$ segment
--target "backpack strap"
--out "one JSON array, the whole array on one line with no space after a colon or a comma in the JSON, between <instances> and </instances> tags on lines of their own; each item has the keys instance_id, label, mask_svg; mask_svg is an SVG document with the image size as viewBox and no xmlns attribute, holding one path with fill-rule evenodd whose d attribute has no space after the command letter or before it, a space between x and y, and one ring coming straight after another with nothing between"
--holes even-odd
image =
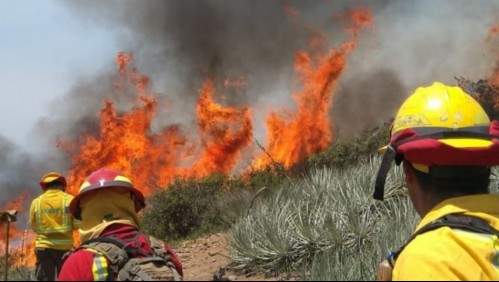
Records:
<instances>
[{"instance_id":1,"label":"backpack strap","mask_svg":"<svg viewBox=\"0 0 499 282\"><path fill-rule=\"evenodd\" d=\"M466 215L459 213L455 213L453 214L449 214L439 218L429 223L418 230L409 238L407 242L396 251L389 254L387 259L393 269L396 260L400 254L409 243L419 235L429 231L435 230L442 227L449 227L453 229L459 229L467 231L472 232L483 234L490 234L495 235L499 237L499 231L488 224L485 220L472 216Z\"/></svg>"},{"instance_id":2,"label":"backpack strap","mask_svg":"<svg viewBox=\"0 0 499 282\"><path fill-rule=\"evenodd\" d=\"M114 277L116 277L119 271L126 263L129 259L129 255L125 249L124 243L120 240L115 240L116 238L103 237L101 238L97 238L91 239L86 241L78 247L78 249L85 248L90 248L98 252L106 257L109 261L109 268L108 280L114 280Z\"/></svg>"},{"instance_id":3,"label":"backpack strap","mask_svg":"<svg viewBox=\"0 0 499 282\"><path fill-rule=\"evenodd\" d=\"M133 238L125 240L113 236L109 236L91 239L86 241L77 248L91 248L103 254L110 261L108 279L112 280L117 277L119 272L130 260L130 258L135 258L134 263L152 261L162 262L167 262L167 265L172 271L175 281L182 281L182 278L178 272L170 256L165 249L164 242L152 236L146 236L147 242L150 247L153 256L148 255L141 248L132 248L128 242L135 240L138 244L138 237L141 233L137 233ZM141 271L139 266L135 265L130 265L130 273L137 275L145 281L150 281L153 279L148 275ZM129 277L119 277L120 279L125 280Z\"/></svg>"},{"instance_id":4,"label":"backpack strap","mask_svg":"<svg viewBox=\"0 0 499 282\"><path fill-rule=\"evenodd\" d=\"M172 271L174 277L174 281L182 281L182 278L179 273L171 257L165 249L165 243L159 239L156 238L152 236L148 236L148 238L150 242L151 251L155 254L160 257L165 261L167 262L168 266Z\"/></svg>"}]
</instances>

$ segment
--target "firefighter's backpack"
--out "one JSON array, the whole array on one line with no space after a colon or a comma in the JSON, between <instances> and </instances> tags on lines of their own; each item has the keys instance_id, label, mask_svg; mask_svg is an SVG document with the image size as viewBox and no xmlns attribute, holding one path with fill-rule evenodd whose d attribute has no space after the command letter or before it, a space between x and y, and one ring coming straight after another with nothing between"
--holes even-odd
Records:
<instances>
[{"instance_id":1,"label":"firefighter's backpack","mask_svg":"<svg viewBox=\"0 0 499 282\"><path fill-rule=\"evenodd\" d=\"M124 241L115 237L105 237L88 240L78 247L78 249L85 248L89 248L97 251L101 253L109 260L110 264L109 268L110 272L107 280L124 281L183 281L175 266L170 256L164 248L164 243L160 240L151 236L147 236L153 256L137 257L141 250L134 249L126 246Z\"/></svg>"},{"instance_id":2,"label":"firefighter's backpack","mask_svg":"<svg viewBox=\"0 0 499 282\"><path fill-rule=\"evenodd\" d=\"M389 254L389 261L393 268L393 266L395 261L406 246L414 239L419 235L423 233L437 229L441 227L449 227L453 229L459 229L471 232L486 234L495 235L499 238L499 231L494 228L482 219L475 217L462 214L458 213L449 214L439 218L436 220L426 225L421 228L411 236L407 242L394 253Z\"/></svg>"},{"instance_id":3,"label":"firefighter's backpack","mask_svg":"<svg viewBox=\"0 0 499 282\"><path fill-rule=\"evenodd\" d=\"M448 227L454 229L459 229L470 232L481 233L479 234L496 235L499 239L499 230L497 230L488 224L485 220L460 213L453 213L441 217L436 220L429 223L421 228L413 234L405 244L401 246L396 252L390 252L385 260L379 264L376 280L379 281L391 281L393 268L396 260L401 253L408 244L419 235L429 231L435 230L442 227Z\"/></svg>"}]
</instances>

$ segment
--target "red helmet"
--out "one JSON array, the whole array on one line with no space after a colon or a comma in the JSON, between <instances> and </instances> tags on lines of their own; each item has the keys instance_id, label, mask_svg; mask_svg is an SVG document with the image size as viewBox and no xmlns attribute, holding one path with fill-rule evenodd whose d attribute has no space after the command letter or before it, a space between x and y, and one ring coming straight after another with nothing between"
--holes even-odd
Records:
<instances>
[{"instance_id":1,"label":"red helmet","mask_svg":"<svg viewBox=\"0 0 499 282\"><path fill-rule=\"evenodd\" d=\"M57 182L61 183L65 188L67 185L67 183L65 177L63 176L58 172L50 172L44 175L39 183L42 189L45 190L48 183Z\"/></svg>"},{"instance_id":2,"label":"red helmet","mask_svg":"<svg viewBox=\"0 0 499 282\"><path fill-rule=\"evenodd\" d=\"M90 174L80 187L79 191L70 204L70 213L77 219L81 219L80 201L83 196L94 191L102 189L120 189L127 190L133 193L135 204L135 211L137 212L145 207L145 199L142 193L134 187L130 179L123 175L118 171L112 169L102 168Z\"/></svg>"}]
</instances>

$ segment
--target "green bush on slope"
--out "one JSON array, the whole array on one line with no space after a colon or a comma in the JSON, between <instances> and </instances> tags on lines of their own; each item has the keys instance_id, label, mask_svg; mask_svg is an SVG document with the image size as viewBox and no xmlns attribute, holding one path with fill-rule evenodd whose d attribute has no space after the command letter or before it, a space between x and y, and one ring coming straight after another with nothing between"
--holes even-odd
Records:
<instances>
[{"instance_id":1,"label":"green bush on slope","mask_svg":"<svg viewBox=\"0 0 499 282\"><path fill-rule=\"evenodd\" d=\"M242 177L231 177L221 174L216 174L200 179L178 179L164 190L160 190L154 193L148 200L147 206L142 217L142 225L145 232L164 239L173 240L181 240L186 238L199 236L214 232L228 230L249 209L251 202L258 190L264 187L273 187L288 180L280 173L269 168L249 173L244 180ZM263 197L267 196L266 192Z\"/></svg>"}]
</instances>

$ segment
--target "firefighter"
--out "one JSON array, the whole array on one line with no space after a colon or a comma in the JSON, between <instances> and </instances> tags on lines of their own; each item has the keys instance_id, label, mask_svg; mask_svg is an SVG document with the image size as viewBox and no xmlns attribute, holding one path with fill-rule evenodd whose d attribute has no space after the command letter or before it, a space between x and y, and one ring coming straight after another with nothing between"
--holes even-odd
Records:
<instances>
[{"instance_id":1,"label":"firefighter","mask_svg":"<svg viewBox=\"0 0 499 282\"><path fill-rule=\"evenodd\" d=\"M43 193L32 201L30 207L29 222L30 226L36 234L35 243L36 268L35 272L37 280L42 281L54 281L60 271L62 264L62 258L65 253L73 247L74 243L73 230L77 229L78 225L69 211L69 205L74 196L65 192L67 184L65 177L57 172L49 172L43 176L39 183L43 191Z\"/></svg>"},{"instance_id":2,"label":"firefighter","mask_svg":"<svg viewBox=\"0 0 499 282\"><path fill-rule=\"evenodd\" d=\"M374 198L382 201L385 179L393 159L397 165L402 164L408 193L414 207L421 219L414 233L404 246L388 255L388 259L381 263L378 270L378 280L499 280L499 209L499 195L489 194L489 184L492 166L499 164L499 121L491 121L481 105L458 86L451 86L435 81L432 85L418 88L400 107L392 125L389 144L383 148L384 156L377 177Z\"/></svg>"},{"instance_id":3,"label":"firefighter","mask_svg":"<svg viewBox=\"0 0 499 282\"><path fill-rule=\"evenodd\" d=\"M84 246L86 242L97 241L102 238L117 240L123 243L126 249L142 256L150 256L152 252L147 236L140 231L140 223L138 214L145 206L145 200L143 194L135 188L130 179L117 170L104 168L91 173L81 186L78 193L70 204L70 210L74 217L81 220L81 225L79 230L80 240ZM58 279L66 281L71 280L87 281L108 280L114 280L117 270L109 258L110 256L95 249L102 250L103 248L83 248L76 249L67 256ZM178 276L176 280L180 280L183 274L181 262L170 247L162 242L163 248L172 260L174 270Z\"/></svg>"}]
</instances>

